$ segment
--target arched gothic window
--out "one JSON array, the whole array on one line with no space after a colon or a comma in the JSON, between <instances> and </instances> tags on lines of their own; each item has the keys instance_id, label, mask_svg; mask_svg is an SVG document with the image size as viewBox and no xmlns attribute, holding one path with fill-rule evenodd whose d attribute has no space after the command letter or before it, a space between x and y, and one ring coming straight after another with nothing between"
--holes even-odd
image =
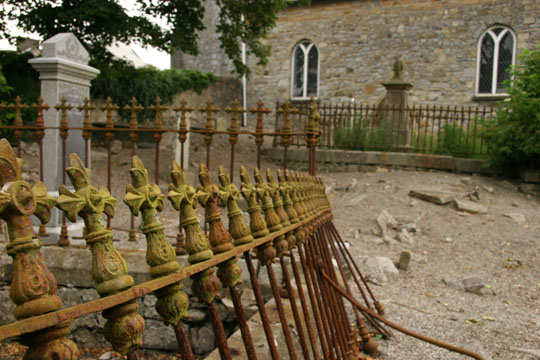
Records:
<instances>
[{"instance_id":1,"label":"arched gothic window","mask_svg":"<svg viewBox=\"0 0 540 360\"><path fill-rule=\"evenodd\" d=\"M292 88L291 90L292 98L297 99L306 99L312 97L318 97L319 77L319 52L314 43L308 40L304 40L295 47L293 52L292 63Z\"/></svg>"},{"instance_id":2,"label":"arched gothic window","mask_svg":"<svg viewBox=\"0 0 540 360\"><path fill-rule=\"evenodd\" d=\"M515 54L516 40L515 35L512 30L504 26L497 25L490 28L481 36L478 46L478 59L476 89L477 95L496 95L505 93L503 82L511 77L507 71L515 63Z\"/></svg>"}]
</instances>

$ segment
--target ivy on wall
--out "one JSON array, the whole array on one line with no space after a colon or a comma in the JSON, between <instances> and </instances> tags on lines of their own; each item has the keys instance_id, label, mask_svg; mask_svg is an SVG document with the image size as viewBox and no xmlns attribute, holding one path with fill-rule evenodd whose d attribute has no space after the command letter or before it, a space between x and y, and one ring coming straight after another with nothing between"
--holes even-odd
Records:
<instances>
[{"instance_id":1,"label":"ivy on wall","mask_svg":"<svg viewBox=\"0 0 540 360\"><path fill-rule=\"evenodd\" d=\"M100 69L100 74L93 80L90 92L92 99L111 97L116 104L120 106L119 112L123 119L129 121L129 115L121 108L130 103L132 97L136 98L139 104L146 107L155 103L155 99L159 96L163 103L171 103L175 95L187 90L193 90L199 94L210 85L218 80L217 76L211 73L203 73L194 70L176 69L160 70L148 67L136 68L123 61L114 60L111 65ZM11 51L0 51L0 102L7 103L13 102L16 96L20 96L22 103L31 104L36 102L40 94L40 86L39 75L27 61L34 57L30 52L18 53ZM26 124L32 124L35 120L36 114L34 109L23 110L23 119ZM138 114L140 123L153 119L154 114L146 109ZM13 115L6 111L0 115L0 123L8 125L12 123ZM2 82L2 72L6 82ZM56 104L48 104L52 107Z\"/></svg>"},{"instance_id":2,"label":"ivy on wall","mask_svg":"<svg viewBox=\"0 0 540 360\"><path fill-rule=\"evenodd\" d=\"M175 94L188 90L193 90L199 94L210 85L218 80L217 76L211 73L202 73L198 71L185 69L174 69L160 70L148 67L138 68L127 66L121 62L117 61L109 67L105 69L92 81L91 96L94 99L110 96L121 109L130 103L132 97L136 98L138 103L146 107L154 103L157 96L161 97L162 103L171 103ZM138 114L140 123L152 119L154 115L148 109ZM120 115L127 121L129 115L123 110L119 110Z\"/></svg>"}]
</instances>

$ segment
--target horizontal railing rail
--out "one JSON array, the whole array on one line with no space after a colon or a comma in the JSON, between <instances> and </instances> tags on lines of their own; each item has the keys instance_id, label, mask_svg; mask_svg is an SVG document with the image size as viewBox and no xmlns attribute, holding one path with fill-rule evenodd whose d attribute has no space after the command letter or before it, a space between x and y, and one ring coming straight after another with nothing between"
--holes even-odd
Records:
<instances>
[{"instance_id":1,"label":"horizontal railing rail","mask_svg":"<svg viewBox=\"0 0 540 360\"><path fill-rule=\"evenodd\" d=\"M177 272L166 276L151 280L135 285L128 290L123 291L119 293L53 312L18 321L7 325L0 326L0 341L48 328L69 321L94 313L105 310L126 302L136 299L160 289L188 278L193 275L223 263L233 258L258 247L290 232L295 230L327 213L330 210L324 210L307 218L280 230L269 234L250 243L236 247L224 253L218 254L206 261L192 265L185 266Z\"/></svg>"}]
</instances>

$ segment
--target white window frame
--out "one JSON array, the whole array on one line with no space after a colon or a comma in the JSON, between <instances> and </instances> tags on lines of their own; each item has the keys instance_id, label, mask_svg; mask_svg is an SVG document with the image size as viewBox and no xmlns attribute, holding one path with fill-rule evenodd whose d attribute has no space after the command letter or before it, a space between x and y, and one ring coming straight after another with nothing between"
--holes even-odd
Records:
<instances>
[{"instance_id":1,"label":"white window frame","mask_svg":"<svg viewBox=\"0 0 540 360\"><path fill-rule=\"evenodd\" d=\"M508 26L500 25L494 25L485 31L479 39L477 47L477 56L476 77L475 96L480 98L483 97L506 97L510 95L506 92L497 92L497 80L498 72L497 72L499 61L499 54L500 42L508 32L510 33L513 39L512 60L511 66L515 66L516 56L516 51L517 39L515 33ZM494 57L492 73L492 88L490 93L479 93L480 83L480 76L481 58L482 42L486 36L490 36L494 42ZM503 30L498 36L493 30L496 28L503 28Z\"/></svg>"},{"instance_id":2,"label":"white window frame","mask_svg":"<svg viewBox=\"0 0 540 360\"><path fill-rule=\"evenodd\" d=\"M318 56L317 59L317 81L316 94L313 98L317 99L319 95L320 75L320 64L321 54L319 48L310 40L304 39L297 44L293 49L292 53L291 62L292 66L291 71L291 85L290 89L291 99L296 100L308 100L312 97L307 95L307 87L308 65L308 55L310 50L314 47L316 48ZM294 71L296 66L295 61L295 55L296 51L299 47L303 50L304 54L304 70L303 87L302 96L294 96ZM302 44L309 41L309 45L307 47Z\"/></svg>"}]
</instances>

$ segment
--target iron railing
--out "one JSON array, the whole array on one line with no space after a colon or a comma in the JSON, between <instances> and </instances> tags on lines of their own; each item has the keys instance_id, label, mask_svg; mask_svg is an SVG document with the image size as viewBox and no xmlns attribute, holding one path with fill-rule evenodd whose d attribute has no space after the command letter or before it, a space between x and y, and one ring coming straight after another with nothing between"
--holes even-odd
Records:
<instances>
[{"instance_id":1,"label":"iron railing","mask_svg":"<svg viewBox=\"0 0 540 360\"><path fill-rule=\"evenodd\" d=\"M66 338L71 320L101 311L107 320L103 333L115 350L132 359L138 359L145 324L138 312L137 298L152 292L158 299L156 309L166 323L175 329L179 351L183 359L194 359L183 323L188 310L188 298L182 291L181 281L190 277L193 282L192 290L201 301L206 303L222 360L232 357L214 300L222 285L230 290L248 359L257 359L249 328L243 315L243 307L236 290L242 272L235 257L244 255L272 359L279 358L252 258L253 249L260 264L266 267L290 359L359 359L360 348L372 355L378 350L373 333L387 337L391 334L383 324L405 331L383 318L384 308L377 300L332 223L332 214L322 179L315 177L315 157L319 134L317 105L312 102L306 131L298 133L290 131L288 107L280 108L286 122L281 132L264 132L263 114L268 113L261 101L251 112L257 115L256 131L239 131L237 115L243 111L237 105L227 110L233 115L228 132L214 130L212 114L217 111L209 101L205 110L207 121L205 130L193 130L186 127L185 114L190 110L185 103L177 110L181 115L180 129L166 129L160 125L163 108L158 99L154 107L157 118L151 131L158 146L163 132L175 132L183 145L187 133L205 136L207 164L199 167L199 183L197 190L187 183L181 164L173 163L168 195L163 195L158 185L159 171L155 171L155 182L151 182L144 164L136 155L132 155L131 184L126 185L126 194L123 200L134 216L142 216L142 230L147 240L147 260L152 280L135 285L125 261L112 243L112 232L107 223L102 221L103 214L113 217L116 201L107 188L93 183L88 165L75 154L67 155L63 146L63 164L73 186L73 191L62 185L57 200L51 197L42 183L37 181L32 188L23 178L21 164L8 141L0 139L0 216L9 226L9 242L5 249L13 259L13 280L11 286L11 297L16 306L14 312L17 322L0 327L0 341L17 336L28 348L24 359L47 360L57 359L66 360L77 359L79 351L76 344ZM60 209L69 221L85 220L84 239L93 252L92 273L100 299L62 309L62 301L56 294L56 281L38 251L42 245L39 234L35 234L29 217L34 214L45 224L54 205ZM309 175L287 170L287 155L284 151L283 171L277 172L277 181L269 170L265 177L257 165L253 177L241 166L239 189L233 180L235 146L238 136L255 136L257 164L260 165L260 149L265 136L279 136L287 147L292 136L304 136L310 155ZM174 249L165 238L163 225L155 215L166 205L165 196L179 213L180 222L190 265L182 269L176 261ZM48 128L43 125L42 113L47 107L38 100L37 105L37 123L26 127L22 121L4 128L33 131L40 146L41 160L43 133L49 129L59 129L64 144L69 131L67 111L70 106L64 100L56 108L63 113L61 126ZM218 171L219 185L213 184L209 169L212 139L218 135L227 135L230 140L230 174L221 166ZM85 121L81 129L86 142L94 131L106 131L109 147L109 187L111 176L111 143L115 132L111 114L115 107L110 99L102 110L107 112L107 126L102 130L92 127L88 120L89 102L79 106L85 113ZM271 264L277 259L280 263L294 319L288 319L285 315L276 279ZM337 278L346 279L346 270L351 273L365 305L353 298L352 286L346 281L341 285ZM202 231L195 209L198 203L204 207L208 234ZM296 324L301 353L296 353L288 323ZM224 228L218 206L219 201L226 202L229 230ZM240 193L247 202L250 221L248 226L238 204ZM480 359L479 355L438 342L440 346ZM298 289L293 292L288 267L289 260ZM348 316L344 299L353 303L353 319ZM136 135L139 130L135 123L130 123L130 135ZM22 134L14 134L19 153ZM159 146L156 147L156 167L160 164ZM132 136L134 154L136 151L136 136ZM217 266L217 277L211 274ZM295 304L299 298L301 311ZM85 159L88 163L88 146Z\"/></svg>"},{"instance_id":2,"label":"iron railing","mask_svg":"<svg viewBox=\"0 0 540 360\"><path fill-rule=\"evenodd\" d=\"M486 107L431 105L415 105L411 107L397 107L350 103L343 104L319 103L321 137L319 146L332 149L357 150L394 151L449 155L460 157L482 157L488 153L488 148L481 135L484 122L492 119L495 115L494 109ZM297 132L305 131L307 124L307 103L299 103L294 105L291 117L292 131ZM276 132L283 127L282 115L277 113L275 124ZM294 135L292 145L300 145L306 140L300 135ZM275 138L274 145L279 143ZM278 108L282 105L277 103Z\"/></svg>"}]
</instances>

